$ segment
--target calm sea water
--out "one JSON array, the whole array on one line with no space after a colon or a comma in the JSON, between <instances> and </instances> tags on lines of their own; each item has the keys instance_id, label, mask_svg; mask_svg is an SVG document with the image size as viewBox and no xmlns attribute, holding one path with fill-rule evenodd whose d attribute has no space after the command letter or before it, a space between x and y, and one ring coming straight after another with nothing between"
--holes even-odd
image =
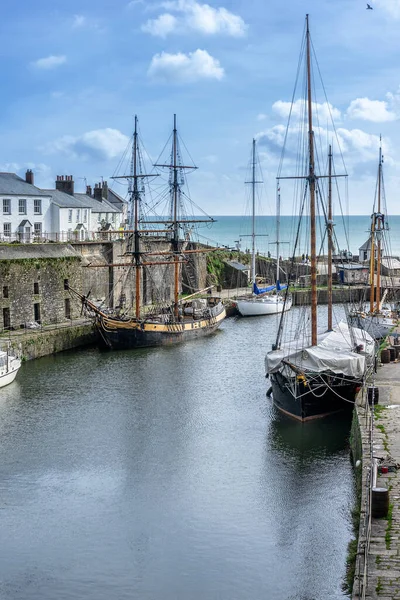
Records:
<instances>
[{"instance_id":1,"label":"calm sea water","mask_svg":"<svg viewBox=\"0 0 400 600\"><path fill-rule=\"evenodd\" d=\"M23 364L16 382L0 391L0 475L1 497L0 596L3 600L189 600L337 600L345 597L342 591L347 545L351 535L351 510L354 500L354 484L348 446L349 424L332 419L303 425L278 415L266 395L267 383L264 377L264 356L275 337L277 317L226 320L214 336L174 348L108 353L92 349L58 355Z\"/></svg>"},{"instance_id":2,"label":"calm sea water","mask_svg":"<svg viewBox=\"0 0 400 600\"><path fill-rule=\"evenodd\" d=\"M238 240L242 249L250 248L251 240L251 219L238 216L215 216L216 222L211 227L199 229L200 241L222 246L235 247ZM369 215L348 216L344 220L336 219L335 232L337 239L336 247L342 250L346 249L358 255L358 249L368 239L371 220ZM257 235L256 242L257 248L262 254L270 251L272 256L276 256L276 248L274 244L276 240L276 218L271 216L256 217L256 231ZM296 235L297 219L290 216L281 216L281 222L280 241L282 242L280 255L287 258L293 250L293 246ZM400 256L400 215L393 216L388 220L390 229L385 244L385 254ZM323 236L323 224L321 219L317 228L318 241L318 248ZM305 241L298 247L303 247L302 251L307 251Z\"/></svg>"}]
</instances>

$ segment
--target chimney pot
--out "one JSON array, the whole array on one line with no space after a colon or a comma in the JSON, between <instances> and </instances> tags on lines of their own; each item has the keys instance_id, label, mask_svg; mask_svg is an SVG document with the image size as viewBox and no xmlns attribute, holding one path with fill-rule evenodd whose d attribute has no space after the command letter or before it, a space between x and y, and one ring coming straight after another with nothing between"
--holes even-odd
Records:
<instances>
[{"instance_id":1,"label":"chimney pot","mask_svg":"<svg viewBox=\"0 0 400 600\"><path fill-rule=\"evenodd\" d=\"M32 170L31 169L27 169L25 177L26 182L32 185L34 185L34 174Z\"/></svg>"}]
</instances>

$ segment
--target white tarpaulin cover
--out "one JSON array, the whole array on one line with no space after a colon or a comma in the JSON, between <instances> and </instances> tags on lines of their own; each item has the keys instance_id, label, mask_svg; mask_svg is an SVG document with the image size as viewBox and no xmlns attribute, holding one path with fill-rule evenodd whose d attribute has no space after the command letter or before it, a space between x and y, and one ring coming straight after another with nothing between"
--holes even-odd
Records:
<instances>
[{"instance_id":1,"label":"white tarpaulin cover","mask_svg":"<svg viewBox=\"0 0 400 600\"><path fill-rule=\"evenodd\" d=\"M285 364L283 360L295 366L301 371L311 371L316 373L327 372L358 378L362 378L368 364L372 364L373 357L375 352L375 344L373 338L363 330L353 327L351 333L346 322L340 322L332 331L321 335L316 346L299 347L299 340L282 345L280 349L267 353L265 361L266 373L271 373L282 370L286 371L287 375L293 375L293 370ZM355 351L357 346L359 351Z\"/></svg>"}]
</instances>

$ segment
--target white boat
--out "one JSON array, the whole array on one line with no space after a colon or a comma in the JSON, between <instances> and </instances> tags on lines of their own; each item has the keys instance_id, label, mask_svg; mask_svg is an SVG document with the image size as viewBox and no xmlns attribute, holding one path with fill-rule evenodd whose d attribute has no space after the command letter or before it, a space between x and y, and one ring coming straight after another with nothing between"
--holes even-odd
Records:
<instances>
[{"instance_id":1,"label":"white boat","mask_svg":"<svg viewBox=\"0 0 400 600\"><path fill-rule=\"evenodd\" d=\"M9 351L0 351L0 388L5 386L13 382L21 365L21 360L8 352Z\"/></svg>"},{"instance_id":2,"label":"white boat","mask_svg":"<svg viewBox=\"0 0 400 600\"><path fill-rule=\"evenodd\" d=\"M286 290L286 286L280 286L279 245L280 205L280 196L278 188L277 203L277 265L276 284L260 289L257 285L256 281L255 222L255 186L256 182L255 177L256 160L255 141L253 138L252 153L252 233L252 256L251 269L252 295L236 299L235 305L241 316L245 317L250 316L258 316L282 313L282 312L290 309L292 303L291 296L287 293L280 293Z\"/></svg>"}]
</instances>

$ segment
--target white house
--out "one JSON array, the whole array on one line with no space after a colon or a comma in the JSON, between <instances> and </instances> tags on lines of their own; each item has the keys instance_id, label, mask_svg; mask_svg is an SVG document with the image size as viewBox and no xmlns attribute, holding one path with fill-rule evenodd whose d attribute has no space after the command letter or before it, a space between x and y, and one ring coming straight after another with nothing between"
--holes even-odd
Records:
<instances>
[{"instance_id":1,"label":"white house","mask_svg":"<svg viewBox=\"0 0 400 600\"><path fill-rule=\"evenodd\" d=\"M88 240L97 239L100 232L114 231L126 227L127 203L113 191L108 189L107 182L95 185L93 192L91 187L87 186L86 193L75 193L73 176L57 176L54 189L40 189L33 185L33 171L27 170L25 180L13 173L0 173L0 210L2 208L0 226L0 241L53 241Z\"/></svg>"},{"instance_id":2,"label":"white house","mask_svg":"<svg viewBox=\"0 0 400 600\"><path fill-rule=\"evenodd\" d=\"M18 240L24 242L29 242L42 237L42 232L51 229L52 222L51 199L50 194L34 186L34 175L31 170L27 170L25 180L13 173L4 172L0 174L0 240L5 241Z\"/></svg>"}]
</instances>

